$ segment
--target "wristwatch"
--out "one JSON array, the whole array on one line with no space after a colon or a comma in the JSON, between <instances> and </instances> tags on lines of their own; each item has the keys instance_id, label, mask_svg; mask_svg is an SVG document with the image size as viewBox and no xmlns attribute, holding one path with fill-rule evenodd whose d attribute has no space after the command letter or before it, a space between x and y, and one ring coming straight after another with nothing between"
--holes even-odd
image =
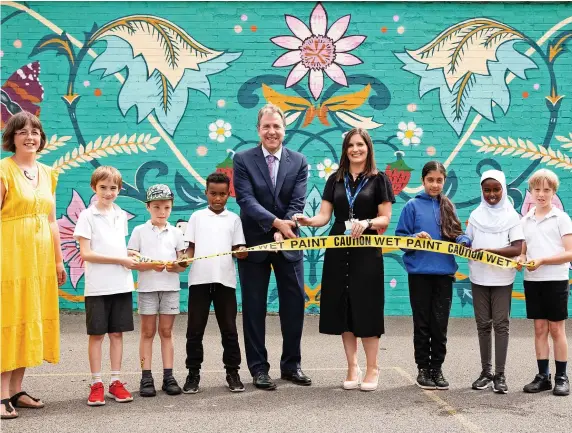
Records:
<instances>
[{"instance_id":1,"label":"wristwatch","mask_svg":"<svg viewBox=\"0 0 572 433\"><path fill-rule=\"evenodd\" d=\"M373 225L372 220L370 219L366 219L367 225L368 223L367 229L371 229Z\"/></svg>"}]
</instances>

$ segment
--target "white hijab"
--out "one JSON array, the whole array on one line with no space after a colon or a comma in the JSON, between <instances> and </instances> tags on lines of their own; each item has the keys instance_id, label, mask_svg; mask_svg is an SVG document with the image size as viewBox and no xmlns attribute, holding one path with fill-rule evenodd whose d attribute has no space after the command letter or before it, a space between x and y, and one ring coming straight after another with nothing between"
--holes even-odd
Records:
<instances>
[{"instance_id":1,"label":"white hijab","mask_svg":"<svg viewBox=\"0 0 572 433\"><path fill-rule=\"evenodd\" d=\"M488 170L481 175L481 185L487 179L493 179L499 182L502 187L502 197L499 203L493 206L487 203L481 189L481 202L477 209L472 212L469 219L469 223L481 231L488 233L498 233L507 231L520 224L520 217L514 208L507 195L506 179L503 172L496 170Z\"/></svg>"}]
</instances>

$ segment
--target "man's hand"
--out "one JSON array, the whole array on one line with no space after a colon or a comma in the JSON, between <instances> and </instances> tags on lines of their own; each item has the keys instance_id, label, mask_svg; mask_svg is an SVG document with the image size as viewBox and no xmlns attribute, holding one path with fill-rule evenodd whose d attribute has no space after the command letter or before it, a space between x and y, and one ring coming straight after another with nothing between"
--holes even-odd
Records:
<instances>
[{"instance_id":1,"label":"man's hand","mask_svg":"<svg viewBox=\"0 0 572 433\"><path fill-rule=\"evenodd\" d=\"M296 225L294 221L287 220L283 220L276 218L273 223L273 226L281 232L285 238L296 238L297 236L293 231Z\"/></svg>"},{"instance_id":2,"label":"man's hand","mask_svg":"<svg viewBox=\"0 0 572 433\"><path fill-rule=\"evenodd\" d=\"M284 240L284 238L281 232L279 231L278 231L274 233L274 241L277 242L283 242ZM277 254L278 252L278 250L273 250L275 251L270 251Z\"/></svg>"}]
</instances>

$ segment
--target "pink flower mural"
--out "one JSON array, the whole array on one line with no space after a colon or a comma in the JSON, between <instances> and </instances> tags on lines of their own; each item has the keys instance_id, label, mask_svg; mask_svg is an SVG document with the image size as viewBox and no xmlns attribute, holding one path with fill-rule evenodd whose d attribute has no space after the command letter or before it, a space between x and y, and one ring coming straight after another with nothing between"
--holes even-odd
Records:
<instances>
[{"instance_id":1,"label":"pink flower mural","mask_svg":"<svg viewBox=\"0 0 572 433\"><path fill-rule=\"evenodd\" d=\"M309 72L309 88L315 100L320 97L324 86L324 73L335 82L343 86L348 86L346 75L340 66L353 66L363 63L361 59L349 53L363 43L367 36L358 35L343 37L348 28L351 19L350 15L343 16L333 23L329 29L326 10L319 2L313 10L310 17L310 29L299 18L289 15L285 16L287 25L295 36L278 36L271 39L273 43L289 51L278 58L274 63L273 67L285 67L295 65L288 75L285 87L290 87L301 81Z\"/></svg>"},{"instance_id":2,"label":"pink flower mural","mask_svg":"<svg viewBox=\"0 0 572 433\"><path fill-rule=\"evenodd\" d=\"M73 237L74 229L80 214L86 207L79 194L73 189L72 198L67 208L67 214L62 216L57 222L59 227L62 251L64 262L68 264L69 270L70 281L74 290L84 273L83 261L80 255L79 245Z\"/></svg>"},{"instance_id":3,"label":"pink flower mural","mask_svg":"<svg viewBox=\"0 0 572 433\"><path fill-rule=\"evenodd\" d=\"M59 228L62 252L64 261L69 266L69 277L73 288L76 289L79 281L84 274L84 263L81 257L79 247L79 243L74 239L73 235L77 221L81 212L86 209L86 205L78 192L72 189L72 198L67 208L67 213L61 216L57 221ZM97 198L94 194L90 200L90 204L94 204ZM127 212L128 221L136 216Z\"/></svg>"}]
</instances>

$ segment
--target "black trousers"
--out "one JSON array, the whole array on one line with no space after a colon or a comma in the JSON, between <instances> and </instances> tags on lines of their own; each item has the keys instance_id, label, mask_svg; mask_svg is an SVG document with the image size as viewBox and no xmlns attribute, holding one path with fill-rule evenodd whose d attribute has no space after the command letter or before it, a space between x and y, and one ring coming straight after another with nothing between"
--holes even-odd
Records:
<instances>
[{"instance_id":1,"label":"black trousers","mask_svg":"<svg viewBox=\"0 0 572 433\"><path fill-rule=\"evenodd\" d=\"M290 372L300 368L301 360L301 340L304 317L305 296L303 281L303 260L293 262L287 261L281 253L270 253L264 262L257 263L246 260L238 260L238 267L242 292L242 313L247 364L250 372L253 376L259 372L268 373L270 368L265 342L265 322L267 310L268 287L272 268L276 278L279 301L279 314L283 341L280 368L282 372Z\"/></svg>"},{"instance_id":2,"label":"black trousers","mask_svg":"<svg viewBox=\"0 0 572 433\"><path fill-rule=\"evenodd\" d=\"M236 292L234 288L227 287L217 283L210 284L194 285L189 287L188 314L186 353L186 369L199 371L204 358L203 345L203 336L208 320L211 302L214 304L215 315L220 329L223 348L223 362L226 370L238 370L241 362L241 355L238 338L236 323L237 309Z\"/></svg>"},{"instance_id":3,"label":"black trousers","mask_svg":"<svg viewBox=\"0 0 572 433\"><path fill-rule=\"evenodd\" d=\"M415 361L419 369L424 368L440 369L446 357L447 330L452 301L452 295L453 277L445 275L409 274L408 278L409 282L410 301L412 310L414 327L414 341Z\"/></svg>"}]
</instances>

